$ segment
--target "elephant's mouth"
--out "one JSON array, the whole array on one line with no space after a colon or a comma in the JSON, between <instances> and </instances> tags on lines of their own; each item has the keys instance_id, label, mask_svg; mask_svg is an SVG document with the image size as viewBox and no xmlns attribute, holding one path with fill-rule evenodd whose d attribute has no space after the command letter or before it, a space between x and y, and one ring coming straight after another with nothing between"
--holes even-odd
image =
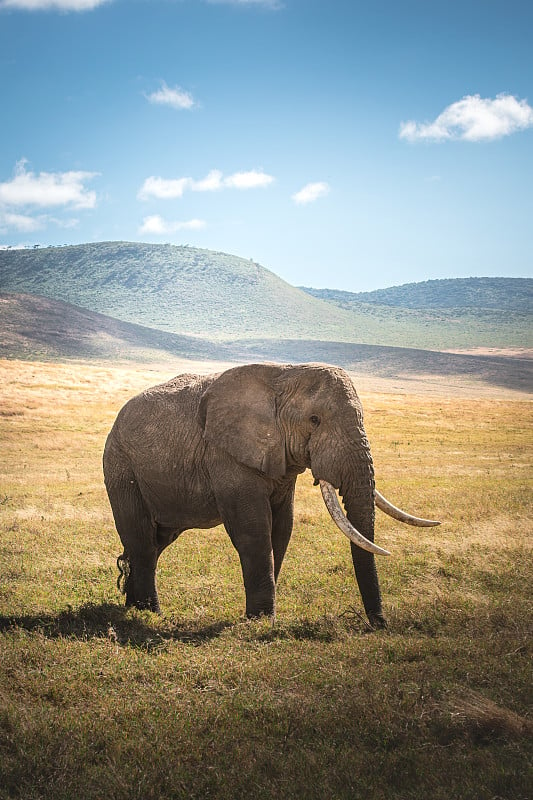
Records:
<instances>
[{"instance_id":1,"label":"elephant's mouth","mask_svg":"<svg viewBox=\"0 0 533 800\"><path fill-rule=\"evenodd\" d=\"M325 480L318 480L324 501L330 515L335 523L344 534L357 546L372 553L382 555L390 555L390 552L376 545L361 534L348 520L340 504L334 487ZM439 521L424 519L413 516L391 504L382 494L375 490L374 497L376 506L391 517L408 524L421 527L429 527L439 525Z\"/></svg>"}]
</instances>

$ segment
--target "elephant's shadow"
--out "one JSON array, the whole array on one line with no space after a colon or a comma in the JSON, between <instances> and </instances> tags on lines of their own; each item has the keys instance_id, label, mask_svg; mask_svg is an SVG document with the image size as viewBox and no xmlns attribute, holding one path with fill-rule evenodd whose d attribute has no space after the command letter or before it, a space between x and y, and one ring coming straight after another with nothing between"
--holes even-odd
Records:
<instances>
[{"instance_id":1,"label":"elephant's shadow","mask_svg":"<svg viewBox=\"0 0 533 800\"><path fill-rule=\"evenodd\" d=\"M84 641L95 638L106 639L118 645L138 647L146 651L158 651L166 642L179 641L193 645L199 645L216 638L226 629L235 623L227 620L206 624L188 621L176 624L171 622L163 626L151 625L148 612L144 613L129 612L124 606L107 603L97 604L87 603L76 609L69 608L56 614L16 615L0 615L0 632L17 629L38 632L45 637L51 639L65 637Z\"/></svg>"},{"instance_id":2,"label":"elephant's shadow","mask_svg":"<svg viewBox=\"0 0 533 800\"><path fill-rule=\"evenodd\" d=\"M55 614L15 615L0 615L0 632L19 629L30 632L37 632L48 639L69 638L84 641L95 639L105 639L119 646L136 647L148 652L156 652L164 649L166 644L176 641L195 646L201 645L217 638L225 631L238 625L241 620L223 620L207 623L197 620L185 620L178 622L163 619L163 624L153 624L150 612L130 611L123 606L110 603L95 604L87 603L76 609L70 607ZM303 619L286 624L263 626L250 633L255 640L268 640L288 638L299 640L331 641L339 636L338 624L344 625L341 619L346 614L341 614L337 621L330 619L309 620ZM372 630L360 613L350 611L350 615L355 615L348 627L354 632L365 633Z\"/></svg>"}]
</instances>

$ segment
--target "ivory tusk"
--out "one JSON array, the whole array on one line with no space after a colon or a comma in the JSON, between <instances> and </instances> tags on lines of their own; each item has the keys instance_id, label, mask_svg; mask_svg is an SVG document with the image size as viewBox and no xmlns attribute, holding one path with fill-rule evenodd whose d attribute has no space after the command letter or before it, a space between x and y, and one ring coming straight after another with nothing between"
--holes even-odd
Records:
<instances>
[{"instance_id":1,"label":"ivory tusk","mask_svg":"<svg viewBox=\"0 0 533 800\"><path fill-rule=\"evenodd\" d=\"M393 505L381 494L375 489L375 503L378 508L390 516L400 521L414 526L425 527L430 527L440 525L440 521L424 519L413 516L407 513Z\"/></svg>"},{"instance_id":2,"label":"ivory tusk","mask_svg":"<svg viewBox=\"0 0 533 800\"><path fill-rule=\"evenodd\" d=\"M341 507L334 488L331 484L321 479L319 482L323 498L328 511L333 520L342 532L349 538L351 542L363 549L375 554L386 555L390 555L390 552L376 545L365 537L354 528L345 515Z\"/></svg>"}]
</instances>

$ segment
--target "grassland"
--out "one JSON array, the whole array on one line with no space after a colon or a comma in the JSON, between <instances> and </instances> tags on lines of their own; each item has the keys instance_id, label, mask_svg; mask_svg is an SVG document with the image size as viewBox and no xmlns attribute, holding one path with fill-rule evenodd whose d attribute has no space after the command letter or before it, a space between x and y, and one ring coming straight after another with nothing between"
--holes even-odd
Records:
<instances>
[{"instance_id":1,"label":"grassland","mask_svg":"<svg viewBox=\"0 0 533 800\"><path fill-rule=\"evenodd\" d=\"M417 348L390 347L311 339L249 339L224 343L199 337L183 336L125 322L62 302L35 295L22 295L0 292L0 357L15 358L31 361L69 362L73 360L89 360L95 363L146 363L174 365L177 360L201 359L240 362L275 361L297 363L316 361L336 364L357 372L357 382L381 378L413 392L415 383L423 383L426 391L429 385L445 380L456 389L461 385L485 394L488 388L496 390L501 387L521 394L533 392L533 350L493 351L488 348L481 352L467 353L440 352Z\"/></svg>"},{"instance_id":2,"label":"grassland","mask_svg":"<svg viewBox=\"0 0 533 800\"><path fill-rule=\"evenodd\" d=\"M118 544L102 483L100 460L104 439L119 406L136 391L170 374L151 369L0 361L2 392L0 408L0 798L55 799L277 798L410 800L491 799L525 800L531 796L531 485L532 405L516 396L450 396L449 384L439 393L408 395L367 383L361 393L380 487L390 498L418 513L441 518L445 524L437 529L410 529L379 515L377 540L394 553L379 564L389 631L367 633L345 542L334 530L307 475L299 481L295 530L280 579L277 623L244 621L240 569L228 538L221 530L188 532L163 555L158 573L163 617L124 609L115 587Z\"/></svg>"}]
</instances>

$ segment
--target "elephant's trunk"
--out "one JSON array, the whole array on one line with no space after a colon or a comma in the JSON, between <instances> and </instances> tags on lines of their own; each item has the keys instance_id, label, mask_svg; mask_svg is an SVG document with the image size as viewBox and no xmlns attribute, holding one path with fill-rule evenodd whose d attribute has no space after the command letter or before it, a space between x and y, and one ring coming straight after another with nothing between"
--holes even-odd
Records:
<instances>
[{"instance_id":1,"label":"elephant's trunk","mask_svg":"<svg viewBox=\"0 0 533 800\"><path fill-rule=\"evenodd\" d=\"M375 553L387 553L373 544L375 511L374 492L375 486L373 464L368 441L361 428L362 422L359 418L350 435L340 438L335 442L328 441L328 447L315 446L311 452L311 463L313 475L318 479L332 509L333 518L350 540L352 558L357 581L366 613L372 625L383 628L386 624L382 614L382 606L378 579L375 564ZM333 487L337 488L342 499L346 514L346 518L338 505Z\"/></svg>"},{"instance_id":2,"label":"elephant's trunk","mask_svg":"<svg viewBox=\"0 0 533 800\"><path fill-rule=\"evenodd\" d=\"M356 578L367 617L373 627L386 627L386 622L382 610L382 603L374 553L351 542L351 554ZM344 505L347 517L355 528L359 531L364 531L365 538L373 543L374 533L375 508L374 503L374 488L372 479L372 486L360 486L342 491Z\"/></svg>"},{"instance_id":3,"label":"elephant's trunk","mask_svg":"<svg viewBox=\"0 0 533 800\"><path fill-rule=\"evenodd\" d=\"M386 623L382 613L382 604L378 578L375 563L375 554L387 554L387 551L374 544L374 524L375 516L373 463L366 438L359 437L357 445L350 448L340 447L336 450L336 459L328 464L317 463L316 456L313 471L320 479L321 490L329 510L335 522L350 540L352 557L357 581L366 613L371 624L376 627L385 627ZM341 509L333 487L338 487L344 505L345 515Z\"/></svg>"},{"instance_id":4,"label":"elephant's trunk","mask_svg":"<svg viewBox=\"0 0 533 800\"><path fill-rule=\"evenodd\" d=\"M372 486L372 493L368 489L367 482L363 480L364 487L352 488L344 491L344 500L347 516L343 512L333 486L325 480L319 480L320 486L325 503L332 518L343 533L350 539L352 556L356 577L367 615L371 624L375 627L387 627L382 611L379 583L373 554L390 555L389 551L375 545L373 541L374 531L374 501L376 506L394 518L412 525L421 526L429 526L440 525L438 521L422 519L411 515L394 506ZM364 530L367 535L363 535L359 530Z\"/></svg>"}]
</instances>

